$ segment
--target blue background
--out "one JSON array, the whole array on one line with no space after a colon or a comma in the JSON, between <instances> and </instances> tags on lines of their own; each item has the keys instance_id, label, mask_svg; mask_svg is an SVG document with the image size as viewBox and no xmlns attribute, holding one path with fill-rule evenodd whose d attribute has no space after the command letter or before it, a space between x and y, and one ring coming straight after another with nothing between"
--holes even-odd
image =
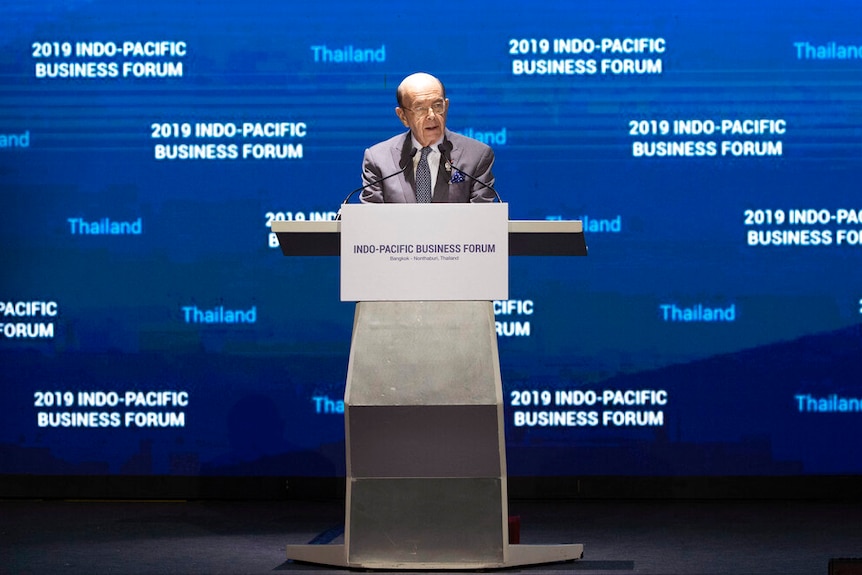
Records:
<instances>
[{"instance_id":1,"label":"blue background","mask_svg":"<svg viewBox=\"0 0 862 575\"><path fill-rule=\"evenodd\" d=\"M57 301L59 316L22 321L54 321L53 339L0 338L0 474L323 476L344 475L342 417L315 413L313 397L342 398L354 305L339 302L336 258L285 258L269 244L268 211L310 216L332 212L358 182L363 149L402 130L394 113L396 84L414 70L430 71L444 80L451 103L448 128L506 134L495 146L497 187L514 219L621 219L620 231L588 234L589 258L513 258L509 296L534 302L533 315L497 317L499 321L530 321L530 336L499 338L505 390L608 389L665 389L670 397L660 427L526 428L507 425L508 463L511 475L795 475L858 474L862 469L861 419L858 413L799 413L794 395L862 397L860 246L748 246L748 231L797 228L745 225L745 209L859 209L862 60L799 60L793 43L862 45L859 2L469 2L457 7L382 1L372 5L330 0L301 3L151 1L140 7L102 1L15 3L0 8L0 134L30 133L29 147L0 149L0 301ZM52 391L183 390L191 395L183 428L39 428L33 394ZM512 66L509 49L511 39L663 37L667 51L614 57L662 59L662 73L649 75L515 75ZM183 41L188 47L181 78L36 78L35 63L65 60L33 58L34 42ZM273 140L153 139L153 123L305 121L302 159L156 160L155 144L268 142ZM631 136L631 120L785 119L788 132L779 136L689 137L693 140L782 140L781 157L633 158L633 141L682 141L681 136ZM735 322L662 322L660 304L736 306ZM186 324L182 307L257 309L257 322L250 325ZM72 235L67 218L105 219L144 222L141 236ZM386 49L384 62L315 62L312 46ZM861 230L862 225L800 227Z\"/></svg>"}]
</instances>

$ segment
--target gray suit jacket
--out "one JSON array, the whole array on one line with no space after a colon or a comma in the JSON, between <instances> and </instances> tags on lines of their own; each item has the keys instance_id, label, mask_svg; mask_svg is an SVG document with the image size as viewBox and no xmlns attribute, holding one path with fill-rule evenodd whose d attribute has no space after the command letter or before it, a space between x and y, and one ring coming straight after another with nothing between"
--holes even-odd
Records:
<instances>
[{"instance_id":1,"label":"gray suit jacket","mask_svg":"<svg viewBox=\"0 0 862 575\"><path fill-rule=\"evenodd\" d=\"M364 153L362 175L363 185L369 184L398 171L402 166L409 166L402 173L365 188L360 198L363 203L416 203L413 166L411 154L413 147L409 131L367 148ZM481 182L493 187L495 181L492 171L494 156L493 150L487 145L474 139L463 136L446 129L443 141L451 143L451 159L454 166L471 175ZM441 159L432 201L436 203L473 202L492 202L495 197L494 192L471 178L460 173Z\"/></svg>"}]
</instances>

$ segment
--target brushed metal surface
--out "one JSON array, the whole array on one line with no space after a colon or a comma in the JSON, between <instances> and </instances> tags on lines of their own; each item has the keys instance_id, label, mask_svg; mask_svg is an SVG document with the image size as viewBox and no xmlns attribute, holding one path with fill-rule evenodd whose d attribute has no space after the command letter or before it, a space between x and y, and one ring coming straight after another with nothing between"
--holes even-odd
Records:
<instances>
[{"instance_id":1,"label":"brushed metal surface","mask_svg":"<svg viewBox=\"0 0 862 575\"><path fill-rule=\"evenodd\" d=\"M348 431L351 437L350 464L352 477L500 477L503 473L498 432L499 414L497 405L408 406L349 406Z\"/></svg>"},{"instance_id":2,"label":"brushed metal surface","mask_svg":"<svg viewBox=\"0 0 862 575\"><path fill-rule=\"evenodd\" d=\"M502 391L492 302L437 302L359 302L356 309L345 397L347 476L344 544L316 550L313 545L288 546L289 558L354 568L385 569L480 569L579 558L583 546L521 547L515 551L508 543L508 509Z\"/></svg>"},{"instance_id":3,"label":"brushed metal surface","mask_svg":"<svg viewBox=\"0 0 862 575\"><path fill-rule=\"evenodd\" d=\"M441 301L409 302L361 302L357 304L348 371L348 386L345 399L350 405L425 405L494 404L501 402L500 372L493 309L490 302L472 301Z\"/></svg>"},{"instance_id":4,"label":"brushed metal surface","mask_svg":"<svg viewBox=\"0 0 862 575\"><path fill-rule=\"evenodd\" d=\"M502 563L507 533L502 521L503 513L502 503L504 495L499 478L461 479L445 478L423 479L355 479L351 481L353 504L346 540L349 544L349 563L373 563Z\"/></svg>"}]
</instances>

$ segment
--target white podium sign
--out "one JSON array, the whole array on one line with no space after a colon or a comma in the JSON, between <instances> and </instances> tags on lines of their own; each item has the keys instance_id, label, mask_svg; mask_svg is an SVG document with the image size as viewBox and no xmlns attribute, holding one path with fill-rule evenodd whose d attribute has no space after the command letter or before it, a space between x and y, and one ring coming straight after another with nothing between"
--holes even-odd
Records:
<instances>
[{"instance_id":1,"label":"white podium sign","mask_svg":"<svg viewBox=\"0 0 862 575\"><path fill-rule=\"evenodd\" d=\"M486 204L347 204L342 207L341 232L341 301L392 301L493 300L508 299L508 205L500 203Z\"/></svg>"}]
</instances>

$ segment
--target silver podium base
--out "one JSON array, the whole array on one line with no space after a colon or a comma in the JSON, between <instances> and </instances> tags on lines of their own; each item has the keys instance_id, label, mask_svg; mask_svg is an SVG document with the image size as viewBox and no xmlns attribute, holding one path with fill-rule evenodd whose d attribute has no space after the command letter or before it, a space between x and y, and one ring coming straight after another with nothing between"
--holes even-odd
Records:
<instances>
[{"instance_id":1,"label":"silver podium base","mask_svg":"<svg viewBox=\"0 0 862 575\"><path fill-rule=\"evenodd\" d=\"M583 555L583 544L542 545L506 545L504 551L505 558L499 562L472 562L453 560L447 560L440 556L436 562L396 561L389 561L382 559L375 561L367 560L357 563L351 563L348 559L347 547L343 544L331 544L327 545L287 545L287 555L291 560L343 568L432 570L463 570L504 568L562 562L581 559Z\"/></svg>"},{"instance_id":2,"label":"silver podium base","mask_svg":"<svg viewBox=\"0 0 862 575\"><path fill-rule=\"evenodd\" d=\"M575 560L583 557L583 545L509 545L503 402L493 307L490 302L360 302L356 309L345 395L347 482L344 544L287 546L288 559L349 568L396 569L486 569Z\"/></svg>"}]
</instances>

